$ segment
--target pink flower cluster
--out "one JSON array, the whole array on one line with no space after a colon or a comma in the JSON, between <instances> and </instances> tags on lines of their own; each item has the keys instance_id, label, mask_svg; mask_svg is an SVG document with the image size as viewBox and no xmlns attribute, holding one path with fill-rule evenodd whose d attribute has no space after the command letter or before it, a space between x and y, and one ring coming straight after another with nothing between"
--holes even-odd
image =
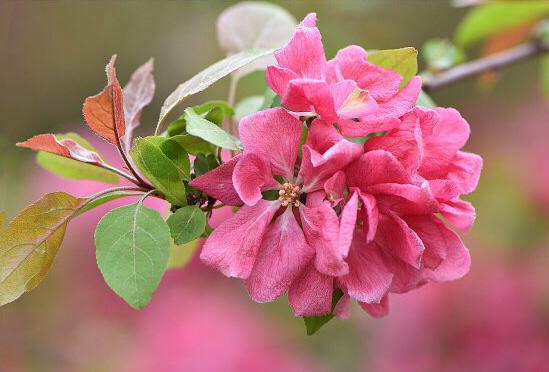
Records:
<instances>
[{"instance_id":1,"label":"pink flower cluster","mask_svg":"<svg viewBox=\"0 0 549 372\"><path fill-rule=\"evenodd\" d=\"M480 156L460 151L469 136L469 126L456 110L442 108L430 109L415 107L422 83L419 77L413 78L400 90L402 78L398 73L367 63L367 53L361 47L351 46L339 51L334 59L326 61L315 15L310 13L299 26L287 46L275 54L278 64L267 69L267 83L282 99L282 107L258 112L240 120L239 132L244 151L218 168L193 180L190 184L228 205L241 206L235 214L214 230L203 247L201 259L227 276L244 279L250 296L257 302L270 302L287 293L294 313L299 316L323 315L331 311L333 293L338 287L344 294L335 308L338 316L346 316L351 297L375 317L387 313L388 293L403 293L430 281L446 281L460 278L469 271L470 257L467 249L448 223L461 230L468 230L475 217L474 207L459 197L475 190L482 164ZM350 141L349 137L361 137L362 141Z\"/></svg>"}]
</instances>

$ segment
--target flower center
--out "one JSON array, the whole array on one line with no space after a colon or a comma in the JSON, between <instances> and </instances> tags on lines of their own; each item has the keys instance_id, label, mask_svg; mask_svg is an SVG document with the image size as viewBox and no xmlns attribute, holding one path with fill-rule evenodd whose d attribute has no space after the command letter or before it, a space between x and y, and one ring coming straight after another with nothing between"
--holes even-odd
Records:
<instances>
[{"instance_id":1,"label":"flower center","mask_svg":"<svg viewBox=\"0 0 549 372\"><path fill-rule=\"evenodd\" d=\"M298 208L301 204L299 198L300 198L301 190L300 186L298 186L287 182L280 186L278 201L279 200L283 206L293 205Z\"/></svg>"}]
</instances>

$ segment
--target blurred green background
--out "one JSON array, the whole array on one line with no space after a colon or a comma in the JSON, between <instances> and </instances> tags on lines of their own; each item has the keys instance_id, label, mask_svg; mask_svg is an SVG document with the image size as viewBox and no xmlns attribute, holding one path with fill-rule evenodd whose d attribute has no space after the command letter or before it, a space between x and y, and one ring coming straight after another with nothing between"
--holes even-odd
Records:
<instances>
[{"instance_id":1,"label":"blurred green background","mask_svg":"<svg viewBox=\"0 0 549 372\"><path fill-rule=\"evenodd\" d=\"M373 321L356 308L351 321L334 321L313 338L306 338L301 320L292 318L284 300L270 305L253 304L239 284L207 271L195 262L189 268L168 274L151 306L141 314L127 308L101 282L94 262L92 221L71 230L48 277L38 289L0 310L0 371L39 371L154 370L139 358L174 358L174 364L156 370L210 370L209 358L226 360L226 370L262 369L263 364L242 364L238 356L261 359L265 348L273 351L267 358L273 370L391 370L389 366L375 360L381 356L370 347L389 334L386 325L413 311L421 312L435 300L422 293L417 307L395 301L393 313L384 321ZM216 41L215 21L220 12L236 1L22 1L4 0L0 2L0 208L10 217L41 194L59 187L63 183L34 166L34 153L15 147L14 143L39 133L75 131L83 132L81 109L84 98L101 90L105 83L103 68L112 54L118 54L117 75L123 85L137 66L154 56L157 89L154 101L145 111L139 133L152 133L162 101L177 85L224 56ZM470 196L477 208L478 221L467 239L473 258L473 274L460 285L472 287L486 279L481 275L489 264L505 278L523 274L506 270L510 261L515 268L534 264L537 275L533 296L545 307L549 274L540 263L547 263L549 207L546 197L549 186L540 177L549 170L549 103L540 93L538 69L540 60L531 60L506 69L498 81L487 86L473 80L459 82L430 94L439 105L456 107L472 126L472 137L466 149L484 156L485 166L478 191ZM452 7L446 0L420 0L275 1L300 20L310 11L317 12L328 59L345 45L356 44L368 49L385 49L412 46L420 49L425 41L434 37L450 38L467 9ZM203 333L212 338L201 350L188 346L188 354L173 348L173 344L192 345L188 340L154 317L170 317L156 308L174 293L182 296L173 303L181 320L196 323L183 332ZM266 87L263 73L249 75L241 82L238 97L262 93ZM445 360L434 364L408 364L409 370L461 370L445 359L448 353L426 349L433 359ZM189 100L189 105L211 99L227 99L227 78ZM539 320L535 328L544 332L538 345L549 346L547 313L529 316ZM202 319L197 297L208 307L219 308L218 313L203 310L214 319ZM176 358L183 355L198 364L178 367ZM240 345L227 360L222 357L229 344ZM438 285L433 291L453 291L454 284ZM472 306L465 296L453 306ZM167 327L163 337L150 329ZM384 357L406 360L396 352ZM527 301L519 287L517 301ZM223 327L229 321L243 326ZM225 301L232 310L224 312ZM401 337L418 337L413 332ZM274 368L284 360L284 367Z\"/></svg>"}]
</instances>

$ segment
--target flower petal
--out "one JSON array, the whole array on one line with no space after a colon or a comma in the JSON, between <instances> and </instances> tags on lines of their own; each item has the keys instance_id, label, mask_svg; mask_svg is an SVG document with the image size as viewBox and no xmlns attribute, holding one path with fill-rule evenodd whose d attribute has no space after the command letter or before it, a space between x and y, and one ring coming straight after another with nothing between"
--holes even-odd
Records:
<instances>
[{"instance_id":1,"label":"flower petal","mask_svg":"<svg viewBox=\"0 0 549 372\"><path fill-rule=\"evenodd\" d=\"M308 243L316 251L315 262L315 267L321 272L327 275L336 276L343 275L348 272L348 267L344 259L346 253L339 243L339 220L337 215L328 202L324 202L321 206L315 208L301 207L300 212L303 229Z\"/></svg>"},{"instance_id":2,"label":"flower petal","mask_svg":"<svg viewBox=\"0 0 549 372\"><path fill-rule=\"evenodd\" d=\"M305 269L299 278L293 282L289 290L288 297L291 308L296 316L318 316L330 313L332 304L333 282L333 278L319 272L315 269L314 265L310 264Z\"/></svg>"},{"instance_id":3,"label":"flower petal","mask_svg":"<svg viewBox=\"0 0 549 372\"><path fill-rule=\"evenodd\" d=\"M380 256L380 249L373 243L367 244L364 236L358 231L357 231L347 260L349 264L349 273L336 279L351 297L361 302L372 303L379 303L391 286L392 275L385 266Z\"/></svg>"},{"instance_id":4,"label":"flower petal","mask_svg":"<svg viewBox=\"0 0 549 372\"><path fill-rule=\"evenodd\" d=\"M379 212L377 207L377 203L375 197L369 194L364 194L359 191L358 190L358 194L362 202L362 206L361 211L363 223L363 231L365 235L367 242L371 242L375 237L377 232L377 228L379 223Z\"/></svg>"},{"instance_id":5,"label":"flower petal","mask_svg":"<svg viewBox=\"0 0 549 372\"><path fill-rule=\"evenodd\" d=\"M376 243L382 247L387 252L394 256L399 258L404 262L418 269L421 267L421 260L425 247L421 239L412 228L410 228L404 220L392 212L387 211L379 215L380 219L377 231L376 239Z\"/></svg>"},{"instance_id":6,"label":"flower petal","mask_svg":"<svg viewBox=\"0 0 549 372\"><path fill-rule=\"evenodd\" d=\"M349 187L357 187L365 192L371 185L390 183L396 183L405 184L410 182L410 177L400 162L396 159L394 155L387 151L381 150L374 150L364 154L347 168L346 173L347 182Z\"/></svg>"},{"instance_id":7,"label":"flower petal","mask_svg":"<svg viewBox=\"0 0 549 372\"><path fill-rule=\"evenodd\" d=\"M469 202L458 199L454 199L440 204L441 208L441 214L456 228L461 231L465 233L469 231L476 218L476 214L475 209L471 203Z\"/></svg>"},{"instance_id":8,"label":"flower petal","mask_svg":"<svg viewBox=\"0 0 549 372\"><path fill-rule=\"evenodd\" d=\"M233 185L232 174L233 176L234 169L241 156L237 154L237 156L222 164L218 167L196 178L189 183L191 186L203 191L209 195L226 204L234 206L239 205L243 203Z\"/></svg>"},{"instance_id":9,"label":"flower petal","mask_svg":"<svg viewBox=\"0 0 549 372\"><path fill-rule=\"evenodd\" d=\"M304 79L293 79L289 83L288 88L282 98L281 104L284 108L296 112L310 113L309 112L315 113L327 121L333 121L337 120L337 114L335 108L333 99L329 85L324 81L320 80Z\"/></svg>"},{"instance_id":10,"label":"flower petal","mask_svg":"<svg viewBox=\"0 0 549 372\"><path fill-rule=\"evenodd\" d=\"M241 199L248 205L255 205L262 197L262 192L277 185L277 183L272 176L270 164L265 160L259 156L253 153L248 153L243 155L235 167L232 177L234 187Z\"/></svg>"},{"instance_id":11,"label":"flower petal","mask_svg":"<svg viewBox=\"0 0 549 372\"><path fill-rule=\"evenodd\" d=\"M234 215L225 221L215 229L205 242L200 257L205 264L215 268L228 277L237 277L245 279L250 275L256 258L257 252L260 246L267 227L278 207L280 203L261 200L253 206L244 206Z\"/></svg>"},{"instance_id":12,"label":"flower petal","mask_svg":"<svg viewBox=\"0 0 549 372\"><path fill-rule=\"evenodd\" d=\"M286 292L292 283L307 265L314 255L314 251L306 242L303 233L289 207L268 229L263 238L254 267L246 282L246 286L252 299L257 302L271 302Z\"/></svg>"},{"instance_id":13,"label":"flower petal","mask_svg":"<svg viewBox=\"0 0 549 372\"><path fill-rule=\"evenodd\" d=\"M323 48L321 35L314 22L315 16L310 13L296 29L293 36L285 47L275 53L275 57L281 67L290 69L296 73L301 77L315 79L324 79L327 63Z\"/></svg>"},{"instance_id":14,"label":"flower petal","mask_svg":"<svg viewBox=\"0 0 549 372\"><path fill-rule=\"evenodd\" d=\"M284 97L290 81L293 79L299 78L299 76L291 70L286 68L282 68L277 66L268 66L266 70L266 80L269 87L281 97Z\"/></svg>"},{"instance_id":15,"label":"flower petal","mask_svg":"<svg viewBox=\"0 0 549 372\"><path fill-rule=\"evenodd\" d=\"M378 304L359 303L362 309L369 313L372 317L377 318L379 318L387 315L389 311L389 304L388 295L385 295L382 299Z\"/></svg>"},{"instance_id":16,"label":"flower petal","mask_svg":"<svg viewBox=\"0 0 549 372\"><path fill-rule=\"evenodd\" d=\"M358 208L358 192L354 191L350 196L342 210L340 217L339 243L341 248L344 253L344 256L347 256L352 242L353 237L356 224Z\"/></svg>"},{"instance_id":17,"label":"flower petal","mask_svg":"<svg viewBox=\"0 0 549 372\"><path fill-rule=\"evenodd\" d=\"M447 281L459 279L465 275L469 270L471 261L469 252L457 234L451 230L441 221L436 217L432 215L428 216L416 216L407 218L407 222L414 230L422 240L427 250L440 257L441 262L435 269L425 268L425 277L430 280L437 281Z\"/></svg>"},{"instance_id":18,"label":"flower petal","mask_svg":"<svg viewBox=\"0 0 549 372\"><path fill-rule=\"evenodd\" d=\"M289 179L293 178L294 166L297 156L301 135L302 127L301 122L293 117L281 108L275 108L257 112L242 119L239 124L240 139L244 147L244 153L254 153L264 159L270 161L273 174L287 177Z\"/></svg>"},{"instance_id":19,"label":"flower petal","mask_svg":"<svg viewBox=\"0 0 549 372\"><path fill-rule=\"evenodd\" d=\"M336 57L328 62L328 79L334 81L338 81L346 79L354 80L360 88L368 91L369 95L376 100L385 101L389 99L398 93L402 78L398 73L392 70L383 68L367 62L367 54L365 50L358 46L353 45L342 49L337 53Z\"/></svg>"},{"instance_id":20,"label":"flower petal","mask_svg":"<svg viewBox=\"0 0 549 372\"><path fill-rule=\"evenodd\" d=\"M478 184L483 163L482 158L478 155L466 152L458 151L455 157L449 167L447 178L456 182L461 192L467 194L475 190Z\"/></svg>"}]
</instances>

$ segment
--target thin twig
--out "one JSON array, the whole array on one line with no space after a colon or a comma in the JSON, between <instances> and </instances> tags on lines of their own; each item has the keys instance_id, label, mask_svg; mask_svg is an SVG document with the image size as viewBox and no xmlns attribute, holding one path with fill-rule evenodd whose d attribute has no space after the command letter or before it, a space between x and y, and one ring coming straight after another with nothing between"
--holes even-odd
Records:
<instances>
[{"instance_id":1,"label":"thin twig","mask_svg":"<svg viewBox=\"0 0 549 372\"><path fill-rule=\"evenodd\" d=\"M137 180L131 175L121 170L104 163L103 163L95 165L97 166L104 169L112 172L126 179L135 184L138 184L138 180Z\"/></svg>"},{"instance_id":2,"label":"thin twig","mask_svg":"<svg viewBox=\"0 0 549 372\"><path fill-rule=\"evenodd\" d=\"M423 89L428 92L461 80L466 79L485 72L498 70L509 65L524 61L542 54L549 52L549 43L534 40L487 57L461 64L439 73L424 76Z\"/></svg>"}]
</instances>

